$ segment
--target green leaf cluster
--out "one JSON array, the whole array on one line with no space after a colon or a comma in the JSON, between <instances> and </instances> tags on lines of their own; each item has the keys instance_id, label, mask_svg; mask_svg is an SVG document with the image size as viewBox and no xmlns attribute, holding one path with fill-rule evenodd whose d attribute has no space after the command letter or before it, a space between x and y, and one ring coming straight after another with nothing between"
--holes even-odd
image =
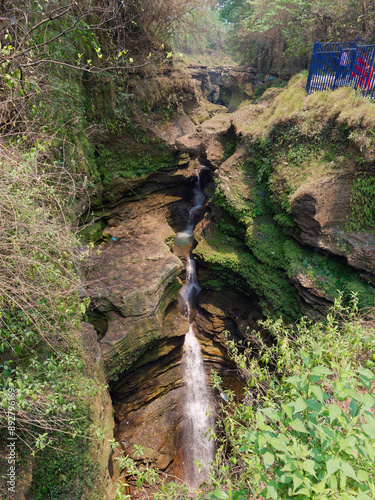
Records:
<instances>
[{"instance_id":1,"label":"green leaf cluster","mask_svg":"<svg viewBox=\"0 0 375 500\"><path fill-rule=\"evenodd\" d=\"M277 500L293 498L301 500L322 498L357 499L369 500L375 497L375 395L373 388L375 373L367 367L375 346L374 331L359 315L356 301L347 309L338 298L325 323L314 323L302 320L294 327L284 325L282 321L266 321L262 324L276 340L272 346L268 345L257 335L258 347L256 351L241 351L231 342L229 346L235 360L249 381L245 401L236 406L232 394L227 392L229 403L223 406L221 428L226 437L219 439L217 460L211 479L218 489L205 497L210 499L235 498L239 491L246 492L245 498L255 496Z\"/></svg>"}]
</instances>

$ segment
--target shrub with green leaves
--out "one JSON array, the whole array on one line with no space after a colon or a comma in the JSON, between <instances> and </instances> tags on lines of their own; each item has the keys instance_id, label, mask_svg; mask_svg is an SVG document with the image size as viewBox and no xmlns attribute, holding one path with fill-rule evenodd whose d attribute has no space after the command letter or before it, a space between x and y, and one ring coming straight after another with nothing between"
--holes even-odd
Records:
<instances>
[{"instance_id":1,"label":"shrub with green leaves","mask_svg":"<svg viewBox=\"0 0 375 500\"><path fill-rule=\"evenodd\" d=\"M263 327L272 335L273 341L265 343L259 333L248 340L258 348L252 352L250 347L241 353L232 341L228 344L234 358L248 380L247 395L241 404L235 405L233 393L227 392L229 403L222 408L221 433L216 464L211 479L215 490L206 495L206 499L242 499L246 498L287 499L357 499L370 500L375 498L375 405L373 362L375 343L373 322L359 315L355 296L351 308L344 308L339 296L326 322L312 323L304 319L294 326L287 326L280 320L263 322ZM216 377L215 385L220 388L220 381Z\"/></svg>"},{"instance_id":2,"label":"shrub with green leaves","mask_svg":"<svg viewBox=\"0 0 375 500\"><path fill-rule=\"evenodd\" d=\"M274 407L263 408L256 412L254 430L247 432L243 439L240 449L248 461L249 471L253 470L253 481L264 484L266 488L257 488L265 498L274 499L294 497L299 498L336 498L349 499L354 498L373 499L375 494L374 474L375 464L375 416L370 410L375 404L375 396L367 392L363 393L359 390L360 385L370 390L375 375L365 367L355 370L348 366L339 374L338 380L322 382L334 372L323 365L312 367L313 361L306 355L306 374L287 378L284 390L290 391L290 397ZM349 401L349 413L339 405L344 401ZM326 392L328 385L332 387L330 394Z\"/></svg>"},{"instance_id":3,"label":"shrub with green leaves","mask_svg":"<svg viewBox=\"0 0 375 500\"><path fill-rule=\"evenodd\" d=\"M80 281L79 264L85 253L78 253L78 243L70 226L70 208L73 201L66 195L72 185L71 177L65 168L46 162L47 149L45 144L40 144L20 155L13 147L3 148L0 169L1 250L0 265L0 439L7 444L7 416L9 408L13 408L17 441L17 467L20 475L31 468L31 462L35 464L32 486L32 498L66 498L66 490L62 489L60 496L56 493L64 482L64 469L69 468L77 486L76 492L69 492L71 498L81 498L79 492L88 487L88 482L81 479L83 466L80 460L68 460L73 450L85 449L86 456L90 456L91 442L87 437L93 438L96 428L93 422L92 400L100 390L92 376L93 369L90 354L83 345L81 334L81 322L88 301L81 302L78 293ZM6 453L0 457L0 496L6 489Z\"/></svg>"}]
</instances>

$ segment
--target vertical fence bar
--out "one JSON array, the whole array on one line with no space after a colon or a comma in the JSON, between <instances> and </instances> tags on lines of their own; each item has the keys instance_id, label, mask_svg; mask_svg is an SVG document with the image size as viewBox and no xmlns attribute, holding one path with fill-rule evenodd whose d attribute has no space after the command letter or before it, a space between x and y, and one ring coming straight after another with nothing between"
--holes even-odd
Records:
<instances>
[{"instance_id":1,"label":"vertical fence bar","mask_svg":"<svg viewBox=\"0 0 375 500\"><path fill-rule=\"evenodd\" d=\"M315 91L319 91L320 89L320 79L322 63L322 60L324 56L324 53L319 53L318 52L317 57L316 77L314 84L314 89Z\"/></svg>"},{"instance_id":2,"label":"vertical fence bar","mask_svg":"<svg viewBox=\"0 0 375 500\"><path fill-rule=\"evenodd\" d=\"M313 53L311 59L310 65L308 78L306 88L307 95L308 94L310 93L310 87L313 76L314 76L316 59L316 54L318 51L320 42L319 41L314 44Z\"/></svg>"},{"instance_id":3,"label":"vertical fence bar","mask_svg":"<svg viewBox=\"0 0 375 500\"><path fill-rule=\"evenodd\" d=\"M332 86L332 90L336 90L334 89L337 88L341 82L342 76L342 71L343 63L342 65L344 55L345 53L344 49L341 49L341 51L339 54L338 62L336 71Z\"/></svg>"},{"instance_id":4,"label":"vertical fence bar","mask_svg":"<svg viewBox=\"0 0 375 500\"><path fill-rule=\"evenodd\" d=\"M341 50L339 51L335 50L337 51L332 52L331 56L330 73L330 77L328 82L328 88L332 89L333 91L337 73L339 69L339 63L341 54Z\"/></svg>"}]
</instances>

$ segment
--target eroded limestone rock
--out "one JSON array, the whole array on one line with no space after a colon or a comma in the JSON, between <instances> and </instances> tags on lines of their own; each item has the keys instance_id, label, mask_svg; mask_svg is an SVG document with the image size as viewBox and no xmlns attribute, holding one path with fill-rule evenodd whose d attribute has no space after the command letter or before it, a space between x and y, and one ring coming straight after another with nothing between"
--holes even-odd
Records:
<instances>
[{"instance_id":1,"label":"eroded limestone rock","mask_svg":"<svg viewBox=\"0 0 375 500\"><path fill-rule=\"evenodd\" d=\"M197 129L196 133L183 136L176 140L176 146L178 150L188 152L193 155L205 157L214 167L218 167L225 157L225 152L224 147L223 136L229 132L232 126L230 115L220 113L212 118L203 122Z\"/></svg>"},{"instance_id":2,"label":"eroded limestone rock","mask_svg":"<svg viewBox=\"0 0 375 500\"><path fill-rule=\"evenodd\" d=\"M91 258L87 291L91 299L93 308L105 316L109 327L100 343L104 358L107 376L109 380L116 378L123 371L137 361L138 357L164 336L163 326L166 309L176 299L181 283L178 276L183 266L179 258L171 253L166 241L172 238L175 234L166 221L168 205L176 201L174 197L155 194L144 200L118 208L112 219L112 224L106 228L112 239L100 247L100 251Z\"/></svg>"},{"instance_id":3,"label":"eroded limestone rock","mask_svg":"<svg viewBox=\"0 0 375 500\"><path fill-rule=\"evenodd\" d=\"M297 237L302 243L307 244L346 258L348 264L357 269L365 271L371 275L371 280L375 283L375 235L369 232L354 233L350 232L343 227L347 217L351 190L349 174L332 176L322 181L321 179L314 184L303 186L295 192L291 199L291 210L295 221L302 231Z\"/></svg>"},{"instance_id":4,"label":"eroded limestone rock","mask_svg":"<svg viewBox=\"0 0 375 500\"><path fill-rule=\"evenodd\" d=\"M259 72L254 68L228 65L212 67L200 64L192 64L188 66L188 71L193 79L199 83L204 98L214 103L226 106L230 112L235 111L243 101L252 98L254 94L254 88L260 85Z\"/></svg>"}]
</instances>

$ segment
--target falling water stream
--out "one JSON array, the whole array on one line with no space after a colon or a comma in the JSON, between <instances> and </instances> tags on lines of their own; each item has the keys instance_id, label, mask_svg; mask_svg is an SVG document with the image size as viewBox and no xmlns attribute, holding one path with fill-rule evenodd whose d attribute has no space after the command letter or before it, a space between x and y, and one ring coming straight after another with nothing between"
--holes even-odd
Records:
<instances>
[{"instance_id":1,"label":"falling water stream","mask_svg":"<svg viewBox=\"0 0 375 500\"><path fill-rule=\"evenodd\" d=\"M181 290L180 295L184 302L189 320L189 330L185 337L184 349L185 353L184 362L184 379L187 392L185 412L186 422L184 445L185 467L185 482L193 489L199 487L207 477L210 464L214 457L215 451L214 440L206 436L208 429L214 425L213 418L208 414L213 406L213 402L208 387L201 348L193 330L196 298L201 290L197 280L195 263L190 250L187 262L186 280ZM176 236L176 244L185 245L192 242L195 222L195 213L205 204L205 197L201 184L200 175L197 171L197 183L193 190L194 197L193 206L189 213L189 217L187 229ZM199 461L203 466L199 469L194 461Z\"/></svg>"}]
</instances>

